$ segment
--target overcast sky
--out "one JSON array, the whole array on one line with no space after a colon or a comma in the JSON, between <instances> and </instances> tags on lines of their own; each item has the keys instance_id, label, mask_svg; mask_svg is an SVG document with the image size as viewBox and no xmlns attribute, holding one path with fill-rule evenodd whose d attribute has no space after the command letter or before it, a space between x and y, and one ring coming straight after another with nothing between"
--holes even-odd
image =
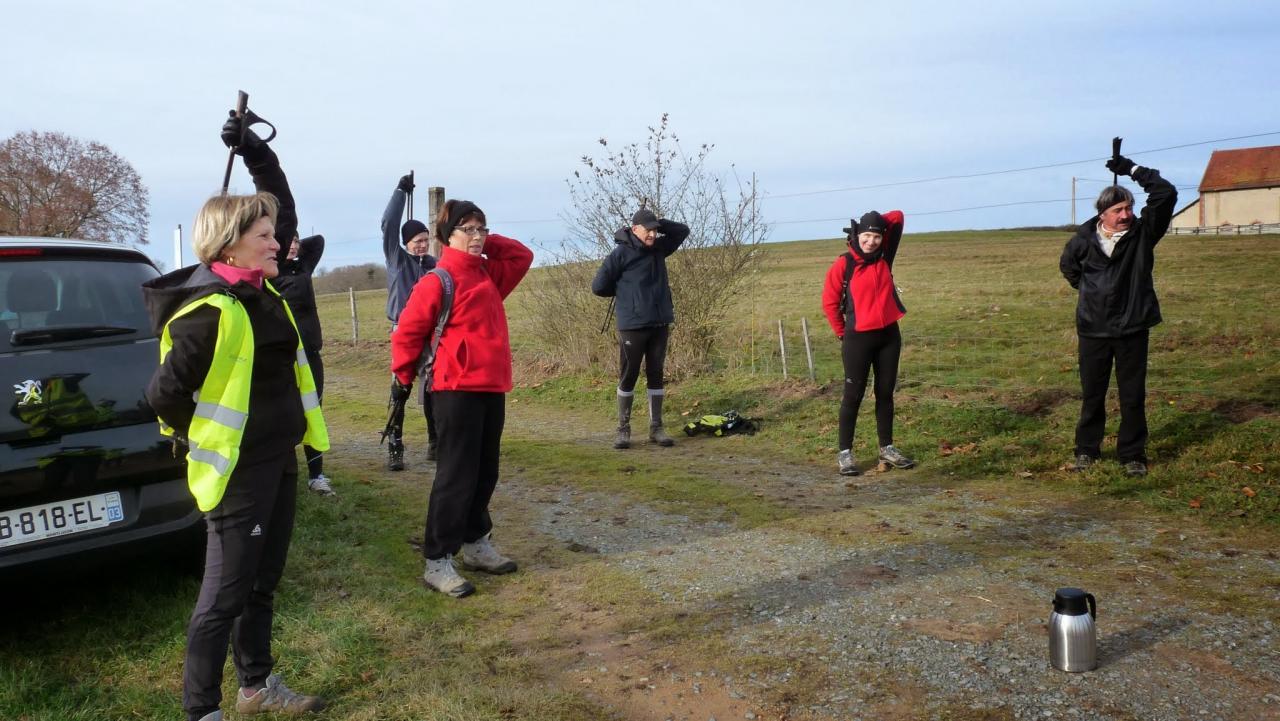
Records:
<instances>
[{"instance_id":1,"label":"overcast sky","mask_svg":"<svg viewBox=\"0 0 1280 721\"><path fill-rule=\"evenodd\" d=\"M380 260L378 219L399 176L413 168L420 186L438 185L483 207L494 230L547 247L566 234L559 217L570 204L565 181L602 136L617 144L641 140L664 111L686 146L715 143L711 167L728 178L758 179L773 240L835 237L850 216L872 209L905 209L908 231L1067 223L1071 204L1055 202L940 213L958 208L1071 198L1071 177L1080 177L1080 221L1109 177L1101 161L1018 173L842 192L817 191L1103 158L1118 134L1128 152L1280 131L1280 7L1272 3L1157 1L1043 3L867 2L650 1L298 2L201 3L44 1L6 4L2 56L6 72L0 138L22 130L58 131L106 144L137 168L151 193L151 254L172 268L172 235L219 186L227 155L217 132L239 88L251 94L250 107L279 127L276 148L298 201L302 232L322 232L328 241L324 267ZM1179 207L1191 201L1212 149L1280 144L1280 133L1133 156L1183 188ZM247 173L238 164L232 190L252 190Z\"/></svg>"}]
</instances>

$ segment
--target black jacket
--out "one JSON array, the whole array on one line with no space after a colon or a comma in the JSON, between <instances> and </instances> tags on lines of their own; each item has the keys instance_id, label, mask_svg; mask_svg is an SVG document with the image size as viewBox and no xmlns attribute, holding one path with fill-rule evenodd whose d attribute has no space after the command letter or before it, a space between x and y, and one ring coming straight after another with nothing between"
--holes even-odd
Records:
<instances>
[{"instance_id":1,"label":"black jacket","mask_svg":"<svg viewBox=\"0 0 1280 721\"><path fill-rule=\"evenodd\" d=\"M214 293L225 293L242 303L248 315L254 336L254 353L248 415L240 450L240 464L264 460L291 450L300 443L307 427L294 371L299 336L286 316L283 302L273 294L243 282L230 285L204 264L183 268L143 284L144 299L157 336L161 335L166 324L176 311L195 300ZM153 376L145 392L146 400L161 419L185 439L195 410L194 394L202 385L211 367L221 311L212 306L204 306L173 322L169 329L174 346Z\"/></svg>"},{"instance_id":2,"label":"black jacket","mask_svg":"<svg viewBox=\"0 0 1280 721\"><path fill-rule=\"evenodd\" d=\"M1167 231L1177 202L1177 190L1154 169L1139 166L1132 175L1149 197L1140 215L1116 245L1110 257L1103 253L1097 238L1098 216L1086 221L1066 244L1060 260L1060 270L1071 286L1079 290L1076 317L1078 336L1109 338L1126 336L1156 326L1162 319L1153 283L1154 247Z\"/></svg>"},{"instance_id":3,"label":"black jacket","mask_svg":"<svg viewBox=\"0 0 1280 721\"><path fill-rule=\"evenodd\" d=\"M305 349L311 353L320 351L323 344L321 327L316 306L312 275L322 256L325 242L322 234L300 239L299 257L279 264L279 275L270 282L287 301L297 323Z\"/></svg>"},{"instance_id":4,"label":"black jacket","mask_svg":"<svg viewBox=\"0 0 1280 721\"><path fill-rule=\"evenodd\" d=\"M672 324L674 320L674 310L665 259L677 250L689 235L690 230L685 224L661 219L659 228L660 236L651 247L644 245L631 231L629 227L618 230L615 234L616 247L602 263L592 283L592 292L600 297L616 297L616 317L618 330L628 330Z\"/></svg>"}]
</instances>

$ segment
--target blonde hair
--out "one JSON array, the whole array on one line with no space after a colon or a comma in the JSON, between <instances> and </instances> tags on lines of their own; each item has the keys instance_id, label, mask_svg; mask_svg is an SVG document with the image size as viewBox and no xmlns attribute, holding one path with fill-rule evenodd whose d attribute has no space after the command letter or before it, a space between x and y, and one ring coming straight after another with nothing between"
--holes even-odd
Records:
<instances>
[{"instance_id":1,"label":"blonde hair","mask_svg":"<svg viewBox=\"0 0 1280 721\"><path fill-rule=\"evenodd\" d=\"M201 263L210 264L218 260L225 249L231 246L261 218L268 217L274 225L277 219L279 204L274 194L260 192L253 195L221 195L210 198L198 212L193 225L192 246L197 258Z\"/></svg>"}]
</instances>

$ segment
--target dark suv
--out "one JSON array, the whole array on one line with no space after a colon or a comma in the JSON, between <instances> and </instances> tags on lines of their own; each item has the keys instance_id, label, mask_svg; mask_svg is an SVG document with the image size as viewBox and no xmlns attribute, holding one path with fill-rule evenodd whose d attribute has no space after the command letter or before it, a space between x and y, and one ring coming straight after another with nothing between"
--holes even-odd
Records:
<instances>
[{"instance_id":1,"label":"dark suv","mask_svg":"<svg viewBox=\"0 0 1280 721\"><path fill-rule=\"evenodd\" d=\"M151 330L139 285L159 273L145 254L122 246L52 239L0 238L0 383L11 392L0 413L0 570L108 548L155 546L158 535L178 534L191 538L200 517L185 481L185 462L163 435L142 394L158 362L158 340Z\"/></svg>"}]
</instances>

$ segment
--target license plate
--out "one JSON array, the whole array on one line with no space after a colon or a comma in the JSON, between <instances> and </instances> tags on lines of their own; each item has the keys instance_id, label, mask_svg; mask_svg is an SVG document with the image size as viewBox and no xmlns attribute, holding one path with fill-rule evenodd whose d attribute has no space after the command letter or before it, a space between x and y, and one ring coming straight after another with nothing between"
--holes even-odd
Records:
<instances>
[{"instance_id":1,"label":"license plate","mask_svg":"<svg viewBox=\"0 0 1280 721\"><path fill-rule=\"evenodd\" d=\"M96 529L125 520L119 492L101 494L24 508L0 511L0 548Z\"/></svg>"}]
</instances>

